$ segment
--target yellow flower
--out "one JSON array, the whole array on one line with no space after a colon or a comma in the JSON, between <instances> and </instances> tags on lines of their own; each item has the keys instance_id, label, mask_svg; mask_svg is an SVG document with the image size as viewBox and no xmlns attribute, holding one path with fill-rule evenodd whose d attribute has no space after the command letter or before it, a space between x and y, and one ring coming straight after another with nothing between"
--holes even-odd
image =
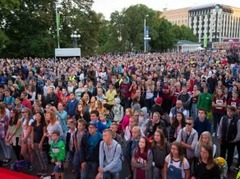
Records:
<instances>
[{"instance_id":1,"label":"yellow flower","mask_svg":"<svg viewBox=\"0 0 240 179\"><path fill-rule=\"evenodd\" d=\"M214 159L215 163L219 166L222 167L226 164L226 160L225 159L221 157L218 157Z\"/></svg>"}]
</instances>

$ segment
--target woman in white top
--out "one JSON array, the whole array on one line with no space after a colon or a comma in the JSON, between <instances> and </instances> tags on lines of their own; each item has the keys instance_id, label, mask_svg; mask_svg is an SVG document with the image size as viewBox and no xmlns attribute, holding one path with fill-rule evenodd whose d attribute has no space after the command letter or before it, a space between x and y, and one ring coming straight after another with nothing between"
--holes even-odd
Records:
<instances>
[{"instance_id":1,"label":"woman in white top","mask_svg":"<svg viewBox=\"0 0 240 179\"><path fill-rule=\"evenodd\" d=\"M21 154L24 158L24 160L27 160L31 162L31 164L33 164L34 156L32 145L30 145L34 142L31 139L32 131L32 127L31 125L34 121L32 117L32 111L28 108L24 108L21 113L22 113L21 123L22 123L21 143ZM32 166L30 166L30 170L32 170Z\"/></svg>"},{"instance_id":2,"label":"woman in white top","mask_svg":"<svg viewBox=\"0 0 240 179\"><path fill-rule=\"evenodd\" d=\"M195 148L195 157L199 158L200 154L200 150L203 145L210 145L213 149L213 157L215 157L216 153L216 145L214 144L213 143L211 134L207 131L203 132L200 136L199 140Z\"/></svg>"},{"instance_id":3,"label":"woman in white top","mask_svg":"<svg viewBox=\"0 0 240 179\"><path fill-rule=\"evenodd\" d=\"M48 137L48 141L50 145L52 142L51 135L52 137L52 132L55 131L59 131L60 133L60 137L63 137L63 131L61 125L57 119L55 114L56 113L52 111L48 111L46 114L45 118L47 125L48 123L47 128L47 133L45 133L45 136Z\"/></svg>"},{"instance_id":4,"label":"woman in white top","mask_svg":"<svg viewBox=\"0 0 240 179\"><path fill-rule=\"evenodd\" d=\"M163 174L163 179L189 179L190 177L190 166L188 160L184 157L182 149L181 143L177 142L173 142L171 147L171 151L169 155L166 156L164 165Z\"/></svg>"}]
</instances>

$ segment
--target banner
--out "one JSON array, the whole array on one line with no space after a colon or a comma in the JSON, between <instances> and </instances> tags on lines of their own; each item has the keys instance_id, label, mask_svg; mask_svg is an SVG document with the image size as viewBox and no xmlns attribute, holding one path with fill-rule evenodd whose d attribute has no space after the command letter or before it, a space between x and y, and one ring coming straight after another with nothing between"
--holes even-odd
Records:
<instances>
[{"instance_id":1,"label":"banner","mask_svg":"<svg viewBox=\"0 0 240 179\"><path fill-rule=\"evenodd\" d=\"M204 43L203 47L206 48L208 43L207 39L207 35L208 34L204 33Z\"/></svg>"}]
</instances>

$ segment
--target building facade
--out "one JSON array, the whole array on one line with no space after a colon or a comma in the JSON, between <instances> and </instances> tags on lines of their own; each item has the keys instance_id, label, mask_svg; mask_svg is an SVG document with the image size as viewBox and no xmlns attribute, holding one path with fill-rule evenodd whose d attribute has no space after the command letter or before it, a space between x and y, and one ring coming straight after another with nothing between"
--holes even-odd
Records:
<instances>
[{"instance_id":1,"label":"building facade","mask_svg":"<svg viewBox=\"0 0 240 179\"><path fill-rule=\"evenodd\" d=\"M183 25L188 26L188 12L190 8L186 7L188 8L184 8L172 10L163 9L162 16L163 17L169 21L173 24L179 25L179 26Z\"/></svg>"},{"instance_id":2,"label":"building facade","mask_svg":"<svg viewBox=\"0 0 240 179\"><path fill-rule=\"evenodd\" d=\"M240 39L240 8L219 4L205 4L207 5L195 6L188 8L184 8L172 10L168 10L164 9L162 15L164 17L173 24L181 25L185 25L191 28L193 32L198 38L198 42L202 43L207 40L208 45L214 42L222 42L227 40L225 39Z\"/></svg>"},{"instance_id":3,"label":"building facade","mask_svg":"<svg viewBox=\"0 0 240 179\"><path fill-rule=\"evenodd\" d=\"M224 41L224 39L240 38L240 8L235 8L230 6L218 4L210 4L208 5L198 6L190 8L189 13L188 11L189 21L189 26L193 31L194 34L198 36L199 42L203 42L205 37L206 39L207 37L207 41L211 43L214 42L220 42Z\"/></svg>"}]
</instances>

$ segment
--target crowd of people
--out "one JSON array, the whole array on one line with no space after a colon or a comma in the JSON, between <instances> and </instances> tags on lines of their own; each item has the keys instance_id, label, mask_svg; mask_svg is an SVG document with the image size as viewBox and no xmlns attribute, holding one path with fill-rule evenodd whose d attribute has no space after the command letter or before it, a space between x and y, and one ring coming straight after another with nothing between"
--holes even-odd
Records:
<instances>
[{"instance_id":1,"label":"crowd of people","mask_svg":"<svg viewBox=\"0 0 240 179\"><path fill-rule=\"evenodd\" d=\"M4 166L23 160L29 162L29 170L35 170L40 177L48 174L50 166L54 166L52 175L56 178L64 178L66 167L70 167L75 174L76 178L89 179L117 179L122 178L123 163L128 170L127 178L138 179L218 179L226 176L214 160L218 155L225 159L228 173L232 172L233 166L234 150L237 149L238 156L237 168L240 163L240 101L239 97L240 89L240 67L238 63L229 63L225 52L195 52L182 54L167 53L145 54L128 54L112 56L108 55L83 59L43 59L35 58L13 59L0 59L0 113L0 142L4 157L2 161ZM40 171L33 166L36 159L40 166ZM17 157L11 157L12 149Z\"/></svg>"}]
</instances>

